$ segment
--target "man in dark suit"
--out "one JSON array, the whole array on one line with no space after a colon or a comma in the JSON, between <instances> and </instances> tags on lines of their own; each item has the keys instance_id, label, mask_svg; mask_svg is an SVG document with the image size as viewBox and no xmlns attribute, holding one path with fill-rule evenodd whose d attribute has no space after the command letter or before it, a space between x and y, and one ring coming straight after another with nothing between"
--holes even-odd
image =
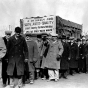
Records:
<instances>
[{"instance_id":1,"label":"man in dark suit","mask_svg":"<svg viewBox=\"0 0 88 88\"><path fill-rule=\"evenodd\" d=\"M23 86L22 83L22 78L24 74L24 62L27 61L28 57L28 50L27 45L25 39L21 34L21 28L20 27L16 27L15 30L15 34L11 37L10 38L7 45L7 49L8 61L7 74L9 75L10 79L10 84L11 88L14 88L15 84L14 83L15 76L17 77L18 81L18 87L22 87ZM15 75L14 74L15 72Z\"/></svg>"},{"instance_id":2,"label":"man in dark suit","mask_svg":"<svg viewBox=\"0 0 88 88\"><path fill-rule=\"evenodd\" d=\"M61 40L62 38L62 43L64 50L62 55L60 64L61 76L59 77L62 77L66 79L67 79L66 74L66 73L69 68L69 61L70 49L69 45L66 41L66 36L62 36Z\"/></svg>"},{"instance_id":3,"label":"man in dark suit","mask_svg":"<svg viewBox=\"0 0 88 88\"><path fill-rule=\"evenodd\" d=\"M82 45L81 43L82 51L82 65L81 63L82 67L82 72L85 73L86 73L86 48L87 50L86 45L86 40L83 36L82 41Z\"/></svg>"},{"instance_id":4,"label":"man in dark suit","mask_svg":"<svg viewBox=\"0 0 88 88\"><path fill-rule=\"evenodd\" d=\"M70 50L70 57L69 62L70 74L73 75L73 70L75 70L75 72L78 72L78 47L76 43L75 42L74 37L69 38L71 39Z\"/></svg>"},{"instance_id":5,"label":"man in dark suit","mask_svg":"<svg viewBox=\"0 0 88 88\"><path fill-rule=\"evenodd\" d=\"M2 77L3 87L5 87L7 82L7 78L8 80L8 85L10 81L9 82L9 78L6 71L7 71L8 60L6 59L8 59L7 54L7 52L4 57L2 59ZM5 36L3 37L4 43L7 49L7 43L11 35L11 31L5 31Z\"/></svg>"}]
</instances>

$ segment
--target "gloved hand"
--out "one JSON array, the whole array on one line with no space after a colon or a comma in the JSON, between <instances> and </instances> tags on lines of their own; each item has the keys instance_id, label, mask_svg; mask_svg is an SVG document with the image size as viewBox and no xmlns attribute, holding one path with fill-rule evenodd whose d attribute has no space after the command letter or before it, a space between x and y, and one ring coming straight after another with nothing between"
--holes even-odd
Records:
<instances>
[{"instance_id":1,"label":"gloved hand","mask_svg":"<svg viewBox=\"0 0 88 88\"><path fill-rule=\"evenodd\" d=\"M57 53L57 58L56 58L58 62L61 58L61 55L58 55Z\"/></svg>"}]
</instances>

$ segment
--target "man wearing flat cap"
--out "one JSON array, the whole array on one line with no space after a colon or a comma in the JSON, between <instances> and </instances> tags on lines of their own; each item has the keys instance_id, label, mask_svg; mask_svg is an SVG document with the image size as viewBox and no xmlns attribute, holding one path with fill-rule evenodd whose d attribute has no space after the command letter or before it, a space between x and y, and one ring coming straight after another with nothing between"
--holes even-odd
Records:
<instances>
[{"instance_id":1,"label":"man wearing flat cap","mask_svg":"<svg viewBox=\"0 0 88 88\"><path fill-rule=\"evenodd\" d=\"M2 77L3 87L5 87L7 82L8 79L8 85L9 83L9 78L6 71L7 71L8 60L7 53L6 53L4 57L2 59ZM6 32L5 30L5 36L3 37L4 43L7 49L7 43L9 39L11 36L12 31L7 30Z\"/></svg>"},{"instance_id":2,"label":"man wearing flat cap","mask_svg":"<svg viewBox=\"0 0 88 88\"><path fill-rule=\"evenodd\" d=\"M21 28L20 27L16 27L15 30L15 34L11 37L9 39L7 46L7 51L8 61L7 74L9 75L10 79L10 87L13 88L14 88L15 84L14 83L15 78L19 79L18 80L18 87L22 87L22 78L24 74L24 61L27 61L28 57L28 50L26 42L24 37L22 36L21 35Z\"/></svg>"}]
</instances>

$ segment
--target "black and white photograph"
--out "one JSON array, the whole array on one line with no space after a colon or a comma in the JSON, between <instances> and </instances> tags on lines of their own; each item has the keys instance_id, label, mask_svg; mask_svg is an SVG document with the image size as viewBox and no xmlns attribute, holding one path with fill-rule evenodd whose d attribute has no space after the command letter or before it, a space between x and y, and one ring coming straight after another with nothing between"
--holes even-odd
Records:
<instances>
[{"instance_id":1,"label":"black and white photograph","mask_svg":"<svg viewBox=\"0 0 88 88\"><path fill-rule=\"evenodd\" d=\"M87 88L88 86L88 22L88 0L0 0L0 88Z\"/></svg>"}]
</instances>

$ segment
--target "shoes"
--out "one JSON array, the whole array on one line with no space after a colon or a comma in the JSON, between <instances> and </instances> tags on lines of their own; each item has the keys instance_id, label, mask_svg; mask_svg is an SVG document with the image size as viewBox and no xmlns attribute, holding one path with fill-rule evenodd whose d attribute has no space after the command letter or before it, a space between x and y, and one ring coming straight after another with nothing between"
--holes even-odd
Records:
<instances>
[{"instance_id":1,"label":"shoes","mask_svg":"<svg viewBox=\"0 0 88 88\"><path fill-rule=\"evenodd\" d=\"M59 81L57 80L59 79L55 79L55 82Z\"/></svg>"},{"instance_id":2,"label":"shoes","mask_svg":"<svg viewBox=\"0 0 88 88\"><path fill-rule=\"evenodd\" d=\"M67 79L67 77L65 76L62 77L65 79Z\"/></svg>"},{"instance_id":3,"label":"shoes","mask_svg":"<svg viewBox=\"0 0 88 88\"><path fill-rule=\"evenodd\" d=\"M30 80L28 78L26 82L25 80L25 84L29 84L30 82Z\"/></svg>"},{"instance_id":4,"label":"shoes","mask_svg":"<svg viewBox=\"0 0 88 88\"><path fill-rule=\"evenodd\" d=\"M30 84L33 84L34 82L34 80L30 80Z\"/></svg>"},{"instance_id":5,"label":"shoes","mask_svg":"<svg viewBox=\"0 0 88 88\"><path fill-rule=\"evenodd\" d=\"M43 80L47 79L44 77L45 78L40 78Z\"/></svg>"},{"instance_id":6,"label":"shoes","mask_svg":"<svg viewBox=\"0 0 88 88\"><path fill-rule=\"evenodd\" d=\"M63 77L61 76L60 74L59 79Z\"/></svg>"},{"instance_id":7,"label":"shoes","mask_svg":"<svg viewBox=\"0 0 88 88\"><path fill-rule=\"evenodd\" d=\"M6 87L6 84L3 84L3 87Z\"/></svg>"},{"instance_id":8,"label":"shoes","mask_svg":"<svg viewBox=\"0 0 88 88\"><path fill-rule=\"evenodd\" d=\"M14 85L10 85L10 88L15 88L15 86Z\"/></svg>"},{"instance_id":9,"label":"shoes","mask_svg":"<svg viewBox=\"0 0 88 88\"><path fill-rule=\"evenodd\" d=\"M47 82L52 81L58 82L57 81L59 80L57 79L48 79Z\"/></svg>"}]
</instances>

